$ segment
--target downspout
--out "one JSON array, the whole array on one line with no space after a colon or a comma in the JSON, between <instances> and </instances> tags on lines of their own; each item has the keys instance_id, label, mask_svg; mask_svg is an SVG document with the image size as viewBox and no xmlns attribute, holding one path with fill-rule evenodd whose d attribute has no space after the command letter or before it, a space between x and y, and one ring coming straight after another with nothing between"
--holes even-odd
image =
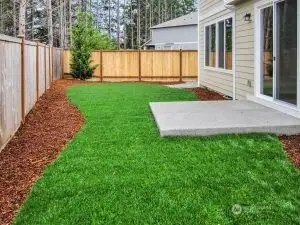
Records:
<instances>
[{"instance_id":1,"label":"downspout","mask_svg":"<svg viewBox=\"0 0 300 225\"><path fill-rule=\"evenodd\" d=\"M200 79L201 64L200 57L200 4L201 0L199 0L198 3L198 86L199 88L201 84Z\"/></svg>"},{"instance_id":2,"label":"downspout","mask_svg":"<svg viewBox=\"0 0 300 225\"><path fill-rule=\"evenodd\" d=\"M232 27L233 25L233 38L232 36L233 41L232 45L233 57L233 82L232 99L235 100L236 100L236 13L235 6L231 5L228 5L224 4L224 7L229 10L234 11L234 15L233 22Z\"/></svg>"}]
</instances>

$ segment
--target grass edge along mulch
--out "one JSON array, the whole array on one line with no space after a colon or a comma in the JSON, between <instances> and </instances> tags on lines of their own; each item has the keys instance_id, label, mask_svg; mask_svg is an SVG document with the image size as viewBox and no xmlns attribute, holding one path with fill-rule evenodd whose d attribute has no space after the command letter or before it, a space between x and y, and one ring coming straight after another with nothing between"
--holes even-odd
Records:
<instances>
[{"instance_id":1,"label":"grass edge along mulch","mask_svg":"<svg viewBox=\"0 0 300 225\"><path fill-rule=\"evenodd\" d=\"M150 85L126 84L106 84L95 86L86 85L68 88L68 95L74 104L78 106L87 119L83 129L61 154L59 158L47 168L43 176L35 186L17 218L15 224L125 224L157 223L166 224L197 224L201 221L211 224L233 224L252 224L253 220L261 224L280 224L284 221L292 222L300 219L296 213L299 205L298 190L299 175L283 153L279 140L275 135L228 135L212 137L190 138L160 138L149 111L149 101L196 101L195 97L192 93ZM236 217L230 212L233 204L241 204L246 212Z\"/></svg>"},{"instance_id":2,"label":"grass edge along mulch","mask_svg":"<svg viewBox=\"0 0 300 225\"><path fill-rule=\"evenodd\" d=\"M80 128L84 120L78 109L73 106L66 97L65 89L69 86L82 83L83 82L68 80L62 80L56 82L40 99L34 108L26 118L26 122L18 131L14 137L0 154L0 170L2 171L0 175L0 191L1 195L0 202L0 224L10 224L15 213L23 202L31 188L33 184L44 170L45 166L52 162L63 148ZM300 135L292 136L281 136L280 139L291 160L298 167L300 167ZM226 100L222 95L206 88L195 88L189 90L194 92L198 99L203 101L216 100Z\"/></svg>"},{"instance_id":3,"label":"grass edge along mulch","mask_svg":"<svg viewBox=\"0 0 300 225\"><path fill-rule=\"evenodd\" d=\"M55 159L64 147L80 129L84 121L84 119L80 112L68 99L66 95L66 87L82 82L61 80L53 83L50 89L40 98L31 112L27 115L25 123L21 126L13 138L0 153L0 216L0 225L10 224L16 212L24 201L35 181L39 178L45 167Z\"/></svg>"},{"instance_id":4,"label":"grass edge along mulch","mask_svg":"<svg viewBox=\"0 0 300 225\"><path fill-rule=\"evenodd\" d=\"M287 153L290 159L296 167L300 168L300 134L298 135L293 135L289 136L285 135L279 136L279 140L280 140L283 146L283 148ZM202 101L222 100L226 100L226 98L221 94L206 88L192 88L194 89L189 89L189 90L194 92L198 99Z\"/></svg>"}]
</instances>

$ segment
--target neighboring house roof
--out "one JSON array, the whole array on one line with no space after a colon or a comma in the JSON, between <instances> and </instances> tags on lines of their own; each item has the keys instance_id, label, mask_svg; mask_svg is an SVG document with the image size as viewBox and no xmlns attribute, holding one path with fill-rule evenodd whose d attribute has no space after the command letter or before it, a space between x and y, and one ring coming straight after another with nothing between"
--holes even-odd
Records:
<instances>
[{"instance_id":1,"label":"neighboring house roof","mask_svg":"<svg viewBox=\"0 0 300 225\"><path fill-rule=\"evenodd\" d=\"M148 41L144 43L141 47L152 45L153 45L152 40L153 39L149 39Z\"/></svg>"},{"instance_id":2,"label":"neighboring house roof","mask_svg":"<svg viewBox=\"0 0 300 225\"><path fill-rule=\"evenodd\" d=\"M151 27L151 29L163 28L170 27L184 26L193 25L197 25L198 23L198 13L196 12L194 12L187 15L182 16L165 22Z\"/></svg>"}]
</instances>

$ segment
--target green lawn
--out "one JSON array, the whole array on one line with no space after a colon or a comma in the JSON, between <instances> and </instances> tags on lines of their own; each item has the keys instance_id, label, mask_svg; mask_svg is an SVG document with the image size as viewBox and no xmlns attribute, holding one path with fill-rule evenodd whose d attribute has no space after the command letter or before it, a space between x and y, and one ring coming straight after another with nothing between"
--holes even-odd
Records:
<instances>
[{"instance_id":1,"label":"green lawn","mask_svg":"<svg viewBox=\"0 0 300 225\"><path fill-rule=\"evenodd\" d=\"M15 220L15 224L23 225L28 224L38 225L43 224L148 224L257 224L300 224L300 173L288 160L277 137L270 135L234 135L200 138L160 138L148 105L149 101L164 101L195 100L195 96L190 92L163 87L158 85L142 84L105 84L75 86L68 89L68 95L73 103L85 114L86 122L83 128L60 155L58 159L46 169L43 175L36 184ZM241 214L233 214L232 207L236 204L242 205L243 210Z\"/></svg>"}]
</instances>

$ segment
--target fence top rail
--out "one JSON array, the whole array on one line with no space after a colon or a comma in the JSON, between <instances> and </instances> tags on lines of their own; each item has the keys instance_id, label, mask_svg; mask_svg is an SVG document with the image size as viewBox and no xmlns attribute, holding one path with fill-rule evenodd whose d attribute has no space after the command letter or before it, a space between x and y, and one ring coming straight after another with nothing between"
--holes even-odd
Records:
<instances>
[{"instance_id":1,"label":"fence top rail","mask_svg":"<svg viewBox=\"0 0 300 225\"><path fill-rule=\"evenodd\" d=\"M22 43L22 39L20 38L13 37L2 34L0 34L0 41L6 42L13 43L21 44ZM33 46L37 46L37 43L34 41L25 40L24 43L24 45ZM39 46L41 46L49 48L52 46L42 43L39 42Z\"/></svg>"},{"instance_id":2,"label":"fence top rail","mask_svg":"<svg viewBox=\"0 0 300 225\"><path fill-rule=\"evenodd\" d=\"M47 47L49 46L43 43L39 42L39 46L46 47Z\"/></svg>"},{"instance_id":3,"label":"fence top rail","mask_svg":"<svg viewBox=\"0 0 300 225\"><path fill-rule=\"evenodd\" d=\"M0 41L15 43L20 43L18 44L22 43L22 39L14 37L9 36L2 34L0 34Z\"/></svg>"},{"instance_id":4,"label":"fence top rail","mask_svg":"<svg viewBox=\"0 0 300 225\"><path fill-rule=\"evenodd\" d=\"M26 40L24 43L25 45L32 46L36 46L37 44L35 42L29 41Z\"/></svg>"},{"instance_id":5,"label":"fence top rail","mask_svg":"<svg viewBox=\"0 0 300 225\"><path fill-rule=\"evenodd\" d=\"M197 52L197 50L93 50L93 52L113 52L117 53L119 52L123 53L132 52L132 53L137 52L137 53L140 52ZM70 49L63 49L66 51L70 51Z\"/></svg>"},{"instance_id":6,"label":"fence top rail","mask_svg":"<svg viewBox=\"0 0 300 225\"><path fill-rule=\"evenodd\" d=\"M66 49L65 49L57 47L53 47L54 50L68 50Z\"/></svg>"}]
</instances>

